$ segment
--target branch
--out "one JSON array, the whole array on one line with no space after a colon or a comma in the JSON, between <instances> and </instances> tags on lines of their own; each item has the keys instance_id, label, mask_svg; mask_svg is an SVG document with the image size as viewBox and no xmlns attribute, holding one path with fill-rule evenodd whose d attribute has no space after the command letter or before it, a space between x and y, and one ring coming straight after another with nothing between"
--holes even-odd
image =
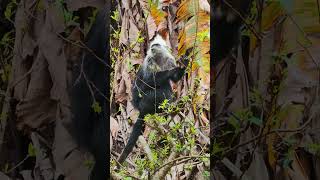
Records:
<instances>
[{"instance_id":1,"label":"branch","mask_svg":"<svg viewBox=\"0 0 320 180\"><path fill-rule=\"evenodd\" d=\"M171 156L174 156L171 154L169 158L167 159L170 161L162 165L158 168L155 170L153 174L154 174L162 168L176 162L176 161L183 160L183 161L192 159L196 158L194 159L201 158L211 158L207 156L185 156L179 157L175 159L174 160Z\"/></svg>"},{"instance_id":2,"label":"branch","mask_svg":"<svg viewBox=\"0 0 320 180\"><path fill-rule=\"evenodd\" d=\"M301 126L299 128L291 129L275 129L263 134L255 136L255 137L241 144L237 145L230 149L226 151L226 155L227 154L233 151L234 151L240 147L244 146L253 142L259 139L267 136L274 133L283 133L294 132L296 133L301 131L305 129L308 124L312 121L312 117L314 116L310 116L308 120Z\"/></svg>"},{"instance_id":3,"label":"branch","mask_svg":"<svg viewBox=\"0 0 320 180\"><path fill-rule=\"evenodd\" d=\"M235 165L228 159L227 158L223 158L221 162L231 171L239 178L239 177L243 177L239 179L242 179L247 180L252 179L250 178L243 174L245 173L243 172Z\"/></svg>"},{"instance_id":4,"label":"branch","mask_svg":"<svg viewBox=\"0 0 320 180\"><path fill-rule=\"evenodd\" d=\"M150 161L154 161L154 158L152 156L152 152L148 144L143 136L139 136L139 141L142 145L142 146L148 157Z\"/></svg>"},{"instance_id":5,"label":"branch","mask_svg":"<svg viewBox=\"0 0 320 180\"><path fill-rule=\"evenodd\" d=\"M178 156L178 155L175 151L171 153L168 159L169 161L169 162L161 166L153 172L156 173L153 177L152 179L154 180L163 179L164 179L165 176L170 169L173 165L173 163L179 159L180 158L174 159L174 158ZM164 168L165 167L167 168Z\"/></svg>"}]
</instances>

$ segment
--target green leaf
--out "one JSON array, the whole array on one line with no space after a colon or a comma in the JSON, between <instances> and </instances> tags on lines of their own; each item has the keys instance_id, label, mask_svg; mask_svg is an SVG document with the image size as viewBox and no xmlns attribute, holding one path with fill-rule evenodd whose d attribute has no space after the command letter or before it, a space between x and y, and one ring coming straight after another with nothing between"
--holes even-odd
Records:
<instances>
[{"instance_id":1,"label":"green leaf","mask_svg":"<svg viewBox=\"0 0 320 180\"><path fill-rule=\"evenodd\" d=\"M174 131L176 131L182 128L182 124L180 123L176 123L174 126L173 125L171 129Z\"/></svg>"},{"instance_id":2,"label":"green leaf","mask_svg":"<svg viewBox=\"0 0 320 180\"><path fill-rule=\"evenodd\" d=\"M4 44L4 45L8 43L10 43L10 41L14 41L12 40L14 39L9 37L13 34L13 31L8 31L10 32L5 33L2 38L0 42L0 44Z\"/></svg>"},{"instance_id":3,"label":"green leaf","mask_svg":"<svg viewBox=\"0 0 320 180\"><path fill-rule=\"evenodd\" d=\"M209 177L210 175L209 171L204 171L203 174L204 177Z\"/></svg>"},{"instance_id":4,"label":"green leaf","mask_svg":"<svg viewBox=\"0 0 320 180\"><path fill-rule=\"evenodd\" d=\"M219 153L224 151L224 150L223 146L222 148L220 144L216 143L214 143L212 147L211 155L217 155Z\"/></svg>"},{"instance_id":5,"label":"green leaf","mask_svg":"<svg viewBox=\"0 0 320 180\"><path fill-rule=\"evenodd\" d=\"M7 114L4 112L3 111L0 115L0 121L2 121L6 119L7 119Z\"/></svg>"},{"instance_id":6,"label":"green leaf","mask_svg":"<svg viewBox=\"0 0 320 180\"><path fill-rule=\"evenodd\" d=\"M150 132L148 137L149 141L154 142L156 139L156 132L154 131L152 131Z\"/></svg>"},{"instance_id":7,"label":"green leaf","mask_svg":"<svg viewBox=\"0 0 320 180\"><path fill-rule=\"evenodd\" d=\"M113 15L111 15L111 18L117 22L118 22L120 18L119 19L120 15L119 17L119 12L120 11L116 10L114 12L113 10Z\"/></svg>"},{"instance_id":8,"label":"green leaf","mask_svg":"<svg viewBox=\"0 0 320 180\"><path fill-rule=\"evenodd\" d=\"M209 29L205 29L204 31L200 32L198 32L197 36L198 40L202 42L203 41L207 38L207 39L211 38L209 36L210 34Z\"/></svg>"},{"instance_id":9,"label":"green leaf","mask_svg":"<svg viewBox=\"0 0 320 180\"><path fill-rule=\"evenodd\" d=\"M183 148L183 145L181 143L177 143L176 146L176 151L178 152L182 152Z\"/></svg>"},{"instance_id":10,"label":"green leaf","mask_svg":"<svg viewBox=\"0 0 320 180\"><path fill-rule=\"evenodd\" d=\"M319 154L320 152L320 144L312 143L310 144L308 144L307 147L308 151L313 154Z\"/></svg>"},{"instance_id":11,"label":"green leaf","mask_svg":"<svg viewBox=\"0 0 320 180\"><path fill-rule=\"evenodd\" d=\"M33 143L29 143L28 148L28 155L31 157L35 157L36 155L36 150L32 144Z\"/></svg>"},{"instance_id":12,"label":"green leaf","mask_svg":"<svg viewBox=\"0 0 320 180\"><path fill-rule=\"evenodd\" d=\"M237 133L240 129L240 122L236 119L234 117L230 117L228 121L228 123L232 125L235 129L235 130Z\"/></svg>"},{"instance_id":13,"label":"green leaf","mask_svg":"<svg viewBox=\"0 0 320 180\"><path fill-rule=\"evenodd\" d=\"M90 159L86 159L84 162L85 167L89 168L87 169L92 169L93 165L94 165L94 161Z\"/></svg>"},{"instance_id":14,"label":"green leaf","mask_svg":"<svg viewBox=\"0 0 320 180\"><path fill-rule=\"evenodd\" d=\"M280 3L285 10L290 14L294 11L293 10L294 1L290 0L280 0Z\"/></svg>"},{"instance_id":15,"label":"green leaf","mask_svg":"<svg viewBox=\"0 0 320 180\"><path fill-rule=\"evenodd\" d=\"M165 146L167 147L162 148L160 154L162 157L163 157L169 154L170 147L169 146Z\"/></svg>"},{"instance_id":16,"label":"green leaf","mask_svg":"<svg viewBox=\"0 0 320 180\"><path fill-rule=\"evenodd\" d=\"M6 19L11 20L11 17L13 13L12 10L13 12L13 3L12 2L8 4L4 13Z\"/></svg>"},{"instance_id":17,"label":"green leaf","mask_svg":"<svg viewBox=\"0 0 320 180\"><path fill-rule=\"evenodd\" d=\"M292 163L294 161L288 158L286 158L284 159L282 164L284 168L290 168L290 167Z\"/></svg>"},{"instance_id":18,"label":"green leaf","mask_svg":"<svg viewBox=\"0 0 320 180\"><path fill-rule=\"evenodd\" d=\"M97 101L94 101L92 105L92 107L94 111L94 112L99 113L103 112L102 111L102 109L100 105Z\"/></svg>"},{"instance_id":19,"label":"green leaf","mask_svg":"<svg viewBox=\"0 0 320 180\"><path fill-rule=\"evenodd\" d=\"M138 37L137 42L141 44L142 43L145 41L144 37L142 36L140 30L138 33Z\"/></svg>"},{"instance_id":20,"label":"green leaf","mask_svg":"<svg viewBox=\"0 0 320 180\"><path fill-rule=\"evenodd\" d=\"M262 126L263 124L263 123L262 119L255 117L251 117L250 119L249 117L249 122L250 122L259 126Z\"/></svg>"},{"instance_id":21,"label":"green leaf","mask_svg":"<svg viewBox=\"0 0 320 180\"><path fill-rule=\"evenodd\" d=\"M159 107L160 109L164 109L168 106L169 102L168 98L167 100L166 98L160 105Z\"/></svg>"}]
</instances>

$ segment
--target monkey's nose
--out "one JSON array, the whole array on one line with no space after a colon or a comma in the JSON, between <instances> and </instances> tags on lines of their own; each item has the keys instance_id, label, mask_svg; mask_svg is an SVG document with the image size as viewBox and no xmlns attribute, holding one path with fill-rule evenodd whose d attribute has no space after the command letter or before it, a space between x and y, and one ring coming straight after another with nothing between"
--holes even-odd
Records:
<instances>
[{"instance_id":1,"label":"monkey's nose","mask_svg":"<svg viewBox=\"0 0 320 180\"><path fill-rule=\"evenodd\" d=\"M159 52L160 50L160 44L153 44L151 47L151 52L154 53L154 54Z\"/></svg>"}]
</instances>

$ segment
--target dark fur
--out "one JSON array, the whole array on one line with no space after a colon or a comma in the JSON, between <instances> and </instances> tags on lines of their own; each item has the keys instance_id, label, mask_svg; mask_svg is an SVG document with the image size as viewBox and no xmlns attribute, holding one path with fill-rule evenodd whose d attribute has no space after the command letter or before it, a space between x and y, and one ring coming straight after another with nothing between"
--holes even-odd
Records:
<instances>
[{"instance_id":1,"label":"dark fur","mask_svg":"<svg viewBox=\"0 0 320 180\"><path fill-rule=\"evenodd\" d=\"M235 10L240 13L241 13L244 18L248 15L250 8L251 3L252 5L252 0L220 0L216 1L213 1L212 5L213 33L213 37L212 41L213 45L212 47L213 51L213 59L215 64L219 63L223 59L227 57L232 51L234 49L236 50L239 44L240 40L240 30L243 25L243 20L233 11ZM232 10L227 4L226 6L225 1L229 2L229 3L233 8ZM227 17L232 14L235 17L232 19L228 19ZM219 17L217 10L220 7L221 13Z\"/></svg>"},{"instance_id":2,"label":"dark fur","mask_svg":"<svg viewBox=\"0 0 320 180\"><path fill-rule=\"evenodd\" d=\"M185 68L188 63L186 56L182 57L185 67L175 67L174 69L157 72L144 71L142 67L138 71L136 79L133 83L133 87L132 92L133 97L132 101L135 108L139 109L139 116L134 126L128 142L118 160L120 164L123 163L135 145L138 138L142 133L144 129L144 116L148 114L152 114L161 112L161 110L157 107L166 99L173 101L172 92L170 81L177 82L182 78L185 73ZM156 62L161 66L168 65L167 60L161 56L157 57L155 55L151 61Z\"/></svg>"},{"instance_id":3,"label":"dark fur","mask_svg":"<svg viewBox=\"0 0 320 180\"><path fill-rule=\"evenodd\" d=\"M102 59L105 63L103 63L99 60L91 53L86 51L82 59L78 63L78 65L74 68L73 77L74 86L72 87L71 100L74 128L74 135L80 147L84 148L91 153L92 153L95 159L95 164L91 173L91 180L99 180L106 179L108 170L107 167L108 159L107 155L109 154L107 130L107 119L106 115L109 110L106 100L103 96L108 97L107 88L108 80L108 76L106 64L106 60L108 59L107 46L107 20L109 19L107 14L107 6L97 14L96 20L87 36L85 43L87 47L94 51L95 54ZM78 79L81 69L81 65L83 62L83 70L88 80L92 82L99 91L92 87L94 94L94 99L93 98L83 74L80 79ZM95 99L100 105L103 110L101 113L95 113L91 107Z\"/></svg>"}]
</instances>

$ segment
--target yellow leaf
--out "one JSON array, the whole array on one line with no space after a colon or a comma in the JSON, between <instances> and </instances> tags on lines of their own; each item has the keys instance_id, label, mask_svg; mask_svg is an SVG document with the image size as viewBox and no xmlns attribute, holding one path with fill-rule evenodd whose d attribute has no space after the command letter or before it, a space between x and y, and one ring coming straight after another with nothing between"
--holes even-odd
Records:
<instances>
[{"instance_id":1,"label":"yellow leaf","mask_svg":"<svg viewBox=\"0 0 320 180\"><path fill-rule=\"evenodd\" d=\"M266 143L268 147L267 150L268 148L268 160L270 165L272 169L274 169L276 165L277 157L276 151L275 151L273 146L276 139L276 138L275 134L272 134L267 137Z\"/></svg>"},{"instance_id":2,"label":"yellow leaf","mask_svg":"<svg viewBox=\"0 0 320 180\"><path fill-rule=\"evenodd\" d=\"M180 56L184 54L186 50L186 43L185 45L186 39L186 34L184 30L183 30L179 32L178 39L179 40L178 47L178 55Z\"/></svg>"},{"instance_id":3,"label":"yellow leaf","mask_svg":"<svg viewBox=\"0 0 320 180\"><path fill-rule=\"evenodd\" d=\"M180 22L178 21L183 21L187 19L192 16L192 15L189 10L189 8L192 2L192 0L186 0L184 1L180 4L180 5L177 10L177 21Z\"/></svg>"},{"instance_id":4,"label":"yellow leaf","mask_svg":"<svg viewBox=\"0 0 320 180\"><path fill-rule=\"evenodd\" d=\"M150 12L150 13L154 20L156 25L159 26L161 22L167 21L166 20L166 18L167 14L163 11L157 8L159 7L155 4L151 3Z\"/></svg>"},{"instance_id":5,"label":"yellow leaf","mask_svg":"<svg viewBox=\"0 0 320 180\"><path fill-rule=\"evenodd\" d=\"M270 4L264 8L262 15L261 26L262 32L268 31L277 21L277 20L285 14L285 12L281 6L279 2L273 1L275 2L270 2ZM250 35L250 51L252 54L257 46L257 40L256 36L252 33Z\"/></svg>"},{"instance_id":6,"label":"yellow leaf","mask_svg":"<svg viewBox=\"0 0 320 180\"><path fill-rule=\"evenodd\" d=\"M284 15L284 11L280 4L281 3L274 1L276 2L271 2L268 6L264 8L262 16L262 27L263 31L269 30L273 25L276 21L277 19L283 15Z\"/></svg>"}]
</instances>

